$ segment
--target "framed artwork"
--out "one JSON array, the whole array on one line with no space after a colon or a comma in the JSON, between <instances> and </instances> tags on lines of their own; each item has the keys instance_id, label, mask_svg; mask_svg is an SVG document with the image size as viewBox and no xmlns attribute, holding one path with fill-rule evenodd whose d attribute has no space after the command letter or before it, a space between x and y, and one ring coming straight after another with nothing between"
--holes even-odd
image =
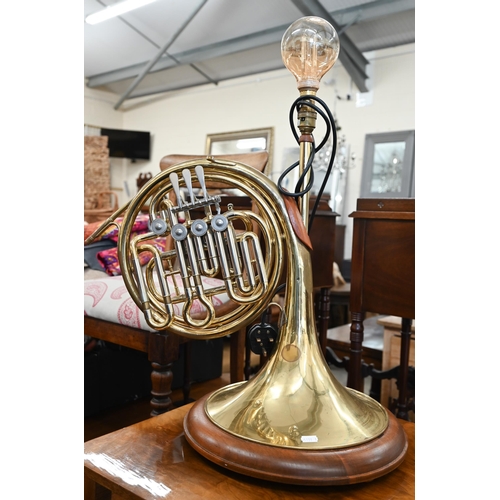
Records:
<instances>
[{"instance_id":1,"label":"framed artwork","mask_svg":"<svg viewBox=\"0 0 500 500\"><path fill-rule=\"evenodd\" d=\"M392 197L411 198L415 197L415 130L370 134L366 134L365 141L360 198L371 198Z\"/></svg>"},{"instance_id":2,"label":"framed artwork","mask_svg":"<svg viewBox=\"0 0 500 500\"><path fill-rule=\"evenodd\" d=\"M238 154L265 151L267 151L269 156L267 165L264 174L269 175L272 170L273 146L273 127L239 131L207 135L206 146L206 155L213 155Z\"/></svg>"}]
</instances>

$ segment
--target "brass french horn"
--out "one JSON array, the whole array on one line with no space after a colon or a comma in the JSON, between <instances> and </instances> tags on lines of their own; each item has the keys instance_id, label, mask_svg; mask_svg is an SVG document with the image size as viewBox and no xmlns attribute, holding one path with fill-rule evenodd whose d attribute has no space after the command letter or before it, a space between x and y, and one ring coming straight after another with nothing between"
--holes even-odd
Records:
<instances>
[{"instance_id":1,"label":"brass french horn","mask_svg":"<svg viewBox=\"0 0 500 500\"><path fill-rule=\"evenodd\" d=\"M318 345L314 314L310 240L295 203L281 194L274 182L261 172L246 164L207 157L201 160L186 161L169 167L149 181L129 203L110 218L107 225L123 214L118 240L118 253L125 286L153 329L164 330L193 339L221 337L241 329L259 317L272 301L282 273L287 284L276 345L265 366L252 380L227 386L196 402L185 420L185 434L189 443L208 459L238 472L277 481L319 484L339 484L372 479L397 467L406 454L406 440L395 419L377 402L364 394L342 386L332 374ZM253 201L255 209L238 211L224 205L224 197L212 196L206 186L216 182L241 191ZM137 215L147 205L151 232L134 237L131 232ZM157 236L172 238L173 248L162 253L146 241ZM230 307L221 313L213 305L214 297L222 293L228 294ZM296 471L306 469L314 455L320 476L304 476ZM208 289L203 288L203 277L219 277L218 286ZM346 457L357 461L358 471L354 474L342 465ZM154 256L143 269L140 265L140 252L151 252ZM193 182L199 183L203 194L194 194ZM184 201L180 192L185 187L189 193ZM272 463L265 463L265 457L274 456ZM385 452L378 454L381 442Z\"/></svg>"}]
</instances>

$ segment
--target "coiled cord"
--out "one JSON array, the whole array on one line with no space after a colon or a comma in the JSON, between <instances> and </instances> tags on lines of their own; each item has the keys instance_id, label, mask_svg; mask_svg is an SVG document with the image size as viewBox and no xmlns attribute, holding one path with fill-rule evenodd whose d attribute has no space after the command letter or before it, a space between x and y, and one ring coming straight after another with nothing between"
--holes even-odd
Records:
<instances>
[{"instance_id":1,"label":"coiled cord","mask_svg":"<svg viewBox=\"0 0 500 500\"><path fill-rule=\"evenodd\" d=\"M329 108L323 100L314 95L305 95L297 98L292 105L289 115L289 120L292 131L298 144L300 144L300 139L295 126L294 121L295 111L299 111L301 106L306 105L316 111L319 116L324 120L326 127L326 131L324 137L317 148L313 139L312 148L303 171L298 180L295 186L295 192L290 192L283 188L283 184L286 177L289 173L299 166L299 160L294 163L283 172L278 179L277 186L282 195L297 198L301 197L308 193L312 188L314 183L314 171L312 167L316 153L322 149L332 133L332 150L329 162L324 179L318 192L317 197L309 218L308 232L310 233L314 219L320 200L332 171L337 147L337 132L334 118ZM303 187L304 182L309 173L309 179L307 185ZM319 103L321 107L312 102L313 101Z\"/></svg>"}]
</instances>

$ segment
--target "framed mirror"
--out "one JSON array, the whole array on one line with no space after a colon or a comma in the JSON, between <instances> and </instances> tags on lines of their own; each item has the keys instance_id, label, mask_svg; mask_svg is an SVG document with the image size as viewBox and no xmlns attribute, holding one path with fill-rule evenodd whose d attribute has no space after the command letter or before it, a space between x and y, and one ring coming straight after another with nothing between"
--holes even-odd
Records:
<instances>
[{"instance_id":1,"label":"framed mirror","mask_svg":"<svg viewBox=\"0 0 500 500\"><path fill-rule=\"evenodd\" d=\"M238 154L265 151L267 151L269 156L267 165L264 172L268 177L272 169L273 147L273 127L239 131L225 133L211 134L207 135L206 148L206 155L213 155Z\"/></svg>"},{"instance_id":2,"label":"framed mirror","mask_svg":"<svg viewBox=\"0 0 500 500\"><path fill-rule=\"evenodd\" d=\"M365 140L360 196L364 198L415 197L415 169L414 164L415 130L393 132L367 134Z\"/></svg>"}]
</instances>

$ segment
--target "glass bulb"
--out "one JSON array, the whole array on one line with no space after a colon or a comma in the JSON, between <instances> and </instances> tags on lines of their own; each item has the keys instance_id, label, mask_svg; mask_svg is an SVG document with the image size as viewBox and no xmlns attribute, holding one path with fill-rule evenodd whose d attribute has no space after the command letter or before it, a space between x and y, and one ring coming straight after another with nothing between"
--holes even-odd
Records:
<instances>
[{"instance_id":1,"label":"glass bulb","mask_svg":"<svg viewBox=\"0 0 500 500\"><path fill-rule=\"evenodd\" d=\"M307 89L318 90L320 80L329 69L333 66L337 59L340 51L339 37L336 31L330 23L319 17L311 16L301 18L291 24L282 37L281 46L282 59L288 70L296 77L298 90Z\"/></svg>"}]
</instances>

